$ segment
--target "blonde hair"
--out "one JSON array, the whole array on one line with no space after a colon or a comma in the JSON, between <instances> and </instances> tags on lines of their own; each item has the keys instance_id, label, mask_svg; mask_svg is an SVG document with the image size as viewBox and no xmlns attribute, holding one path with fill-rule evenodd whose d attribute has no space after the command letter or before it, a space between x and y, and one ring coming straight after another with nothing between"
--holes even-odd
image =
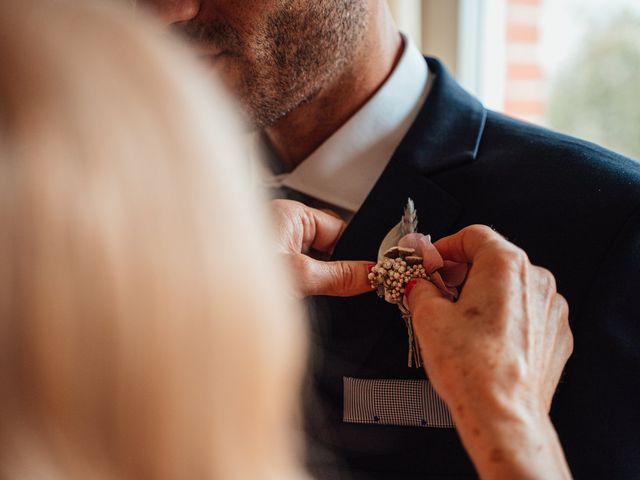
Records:
<instances>
[{"instance_id":1,"label":"blonde hair","mask_svg":"<svg viewBox=\"0 0 640 480\"><path fill-rule=\"evenodd\" d=\"M166 37L148 18L137 18L116 6L87 1L3 0L0 11L0 334L0 477L7 478L283 479L303 476L298 466L295 421L305 339L301 309L287 297L288 280L270 250L270 233L259 199L249 186L238 125L223 94L207 81L181 45Z\"/></svg>"}]
</instances>

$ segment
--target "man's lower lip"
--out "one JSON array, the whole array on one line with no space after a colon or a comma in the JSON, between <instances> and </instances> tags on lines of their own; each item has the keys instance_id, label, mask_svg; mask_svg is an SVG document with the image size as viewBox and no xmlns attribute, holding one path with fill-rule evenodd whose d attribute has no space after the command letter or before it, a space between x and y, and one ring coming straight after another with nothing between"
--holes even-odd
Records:
<instances>
[{"instance_id":1,"label":"man's lower lip","mask_svg":"<svg viewBox=\"0 0 640 480\"><path fill-rule=\"evenodd\" d=\"M215 55L210 56L209 59L210 64L214 66L218 63L224 58L230 56L229 52L222 52L222 53Z\"/></svg>"}]
</instances>

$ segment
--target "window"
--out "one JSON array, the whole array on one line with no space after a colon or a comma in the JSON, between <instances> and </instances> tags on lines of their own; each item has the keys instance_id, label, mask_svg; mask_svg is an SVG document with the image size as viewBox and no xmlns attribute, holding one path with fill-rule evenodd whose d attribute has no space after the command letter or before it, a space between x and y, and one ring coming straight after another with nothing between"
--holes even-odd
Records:
<instances>
[{"instance_id":1,"label":"window","mask_svg":"<svg viewBox=\"0 0 640 480\"><path fill-rule=\"evenodd\" d=\"M640 2L636 0L388 0L401 30L408 32L424 52L441 58L462 84L491 108L525 120L593 141L640 160Z\"/></svg>"}]
</instances>

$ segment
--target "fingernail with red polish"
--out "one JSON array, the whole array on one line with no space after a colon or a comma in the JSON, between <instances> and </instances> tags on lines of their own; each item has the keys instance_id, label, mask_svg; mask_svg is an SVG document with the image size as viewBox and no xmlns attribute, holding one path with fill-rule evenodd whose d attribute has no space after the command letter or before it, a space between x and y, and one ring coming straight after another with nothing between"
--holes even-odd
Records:
<instances>
[{"instance_id":1,"label":"fingernail with red polish","mask_svg":"<svg viewBox=\"0 0 640 480\"><path fill-rule=\"evenodd\" d=\"M408 298L412 290L416 285L417 283L417 279L412 279L408 281L405 287L404 296Z\"/></svg>"}]
</instances>

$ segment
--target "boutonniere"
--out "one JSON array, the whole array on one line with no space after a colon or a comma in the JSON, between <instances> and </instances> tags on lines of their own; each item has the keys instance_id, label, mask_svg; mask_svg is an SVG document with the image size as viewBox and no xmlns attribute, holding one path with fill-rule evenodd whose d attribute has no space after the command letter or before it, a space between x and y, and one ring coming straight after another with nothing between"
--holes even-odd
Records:
<instances>
[{"instance_id":1,"label":"boutonniere","mask_svg":"<svg viewBox=\"0 0 640 480\"><path fill-rule=\"evenodd\" d=\"M370 270L369 277L372 288L376 289L378 296L390 303L398 305L408 333L408 366L422 367L418 341L414 333L412 318L404 298L405 287L411 279L424 279L433 283L441 292L444 297L456 302L459 294L459 288L464 281L468 268L466 264L444 261L437 249L432 243L430 235L424 235L417 232L418 218L413 201L409 198L399 223L390 230L381 243L378 253L377 264Z\"/></svg>"}]
</instances>

